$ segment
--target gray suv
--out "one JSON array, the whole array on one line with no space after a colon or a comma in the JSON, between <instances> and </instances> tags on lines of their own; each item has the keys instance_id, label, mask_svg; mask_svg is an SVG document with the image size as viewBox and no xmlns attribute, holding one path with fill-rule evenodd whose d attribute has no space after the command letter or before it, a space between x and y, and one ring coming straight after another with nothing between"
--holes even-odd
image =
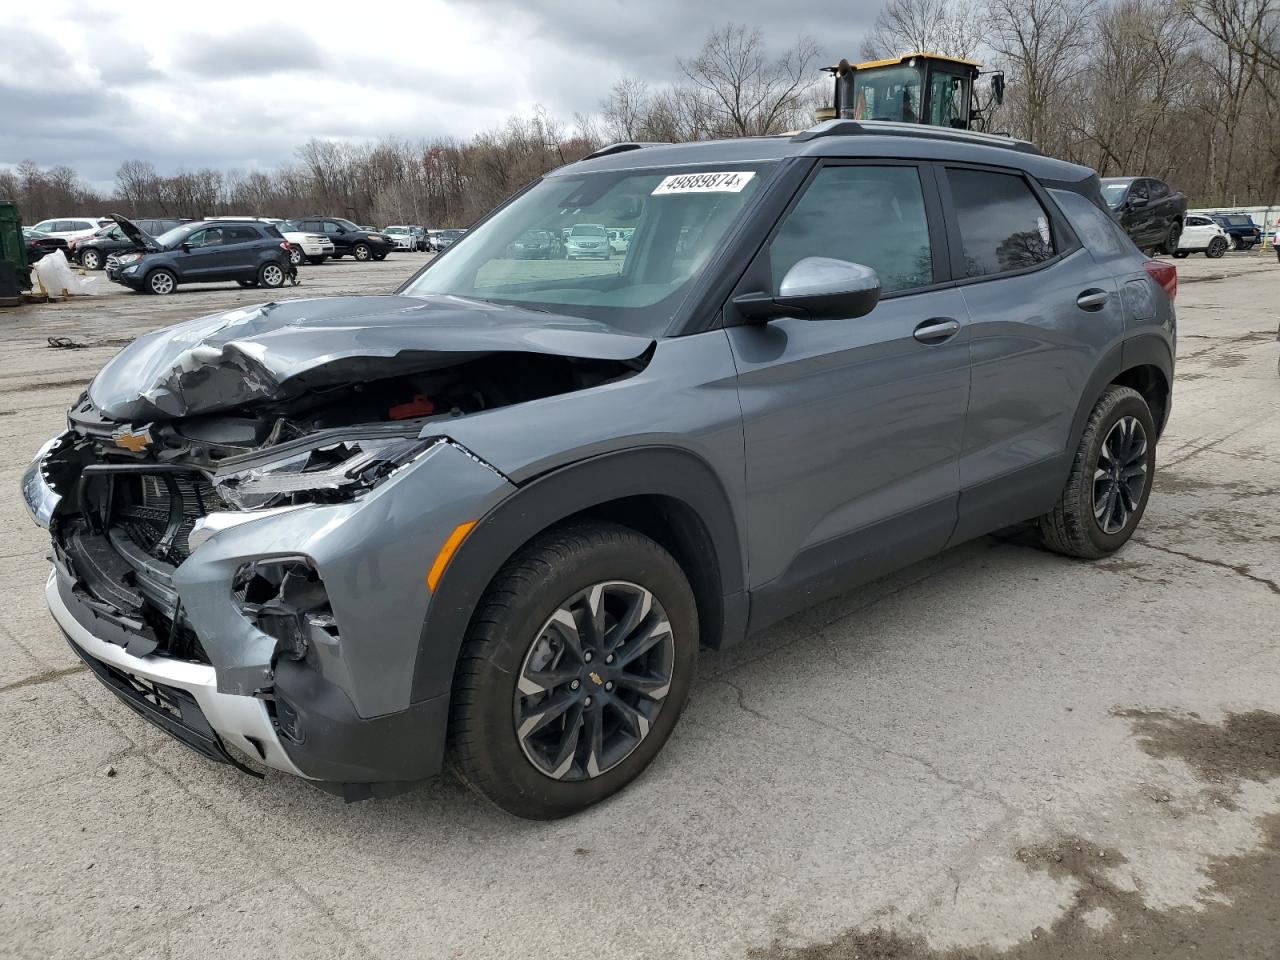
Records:
<instances>
[{"instance_id":1,"label":"gray suv","mask_svg":"<svg viewBox=\"0 0 1280 960\"><path fill-rule=\"evenodd\" d=\"M685 703L700 646L725 647L817 601L986 532L1031 519L1050 549L1092 559L1120 549L1139 523L1151 489L1157 438L1169 415L1174 353L1173 267L1145 260L1107 213L1095 174L1004 138L902 125L832 121L795 136L677 145L617 144L532 183L390 295L277 301L206 317L138 338L104 367L22 479L31 513L53 536L47 604L78 655L130 707L207 756L251 771L245 756L353 800L392 793L452 766L479 793L521 817L557 818L605 798L639 775L668 739ZM519 237L588 222L634 231L625 255L607 261L523 259L512 252Z\"/></svg>"}]
</instances>

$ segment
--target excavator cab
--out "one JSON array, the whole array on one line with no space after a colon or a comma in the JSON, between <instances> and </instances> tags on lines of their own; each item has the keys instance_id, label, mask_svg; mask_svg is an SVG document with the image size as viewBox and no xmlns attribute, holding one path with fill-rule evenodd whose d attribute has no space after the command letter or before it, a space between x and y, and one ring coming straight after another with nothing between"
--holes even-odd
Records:
<instances>
[{"instance_id":1,"label":"excavator cab","mask_svg":"<svg viewBox=\"0 0 1280 960\"><path fill-rule=\"evenodd\" d=\"M932 53L915 52L896 57L852 65L846 60L828 69L835 78L834 106L820 111L817 119L879 120L920 124L960 129L985 129L985 116L991 104L1003 102L1003 73L991 74L991 96L985 108L977 100L976 85L981 72L980 65L974 61Z\"/></svg>"}]
</instances>

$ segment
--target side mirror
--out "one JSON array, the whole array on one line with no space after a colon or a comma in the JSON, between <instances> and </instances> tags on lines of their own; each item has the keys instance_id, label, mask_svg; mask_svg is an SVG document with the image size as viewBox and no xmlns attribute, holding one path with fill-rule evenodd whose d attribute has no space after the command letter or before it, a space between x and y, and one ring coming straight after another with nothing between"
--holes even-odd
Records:
<instances>
[{"instance_id":1,"label":"side mirror","mask_svg":"<svg viewBox=\"0 0 1280 960\"><path fill-rule=\"evenodd\" d=\"M782 279L777 296L764 293L748 293L734 299L733 304L743 316L755 322L764 322L782 316L795 316L812 320L855 318L869 314L879 301L881 285L876 271L864 265L825 257L807 257L794 264Z\"/></svg>"},{"instance_id":2,"label":"side mirror","mask_svg":"<svg viewBox=\"0 0 1280 960\"><path fill-rule=\"evenodd\" d=\"M179 245L183 252L187 252L189 253L192 248L190 242L184 241Z\"/></svg>"},{"instance_id":3,"label":"side mirror","mask_svg":"<svg viewBox=\"0 0 1280 960\"><path fill-rule=\"evenodd\" d=\"M998 72L992 75L991 82L991 87L995 103L1002 106L1004 100L1005 86L1005 78L1003 72Z\"/></svg>"},{"instance_id":4,"label":"side mirror","mask_svg":"<svg viewBox=\"0 0 1280 960\"><path fill-rule=\"evenodd\" d=\"M348 231L344 227L338 226L336 230L336 234L344 234Z\"/></svg>"},{"instance_id":5,"label":"side mirror","mask_svg":"<svg viewBox=\"0 0 1280 960\"><path fill-rule=\"evenodd\" d=\"M1128 199L1125 205L1130 208L1140 208L1145 206L1149 203L1148 198L1136 196Z\"/></svg>"}]
</instances>

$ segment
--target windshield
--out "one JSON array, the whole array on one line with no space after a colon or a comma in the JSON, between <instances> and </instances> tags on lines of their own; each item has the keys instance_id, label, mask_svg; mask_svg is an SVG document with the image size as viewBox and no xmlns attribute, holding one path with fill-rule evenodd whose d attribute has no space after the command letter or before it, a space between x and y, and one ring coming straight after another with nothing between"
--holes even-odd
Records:
<instances>
[{"instance_id":1,"label":"windshield","mask_svg":"<svg viewBox=\"0 0 1280 960\"><path fill-rule=\"evenodd\" d=\"M392 226L384 228L383 232L390 234L406 234L410 232L408 228L401 226Z\"/></svg>"},{"instance_id":2,"label":"windshield","mask_svg":"<svg viewBox=\"0 0 1280 960\"><path fill-rule=\"evenodd\" d=\"M331 222L335 223L349 231L359 231L364 229L351 221L343 219L332 219Z\"/></svg>"},{"instance_id":3,"label":"windshield","mask_svg":"<svg viewBox=\"0 0 1280 960\"><path fill-rule=\"evenodd\" d=\"M1231 225L1236 226L1249 226L1253 225L1251 217L1243 215L1227 215L1221 218Z\"/></svg>"},{"instance_id":4,"label":"windshield","mask_svg":"<svg viewBox=\"0 0 1280 960\"><path fill-rule=\"evenodd\" d=\"M204 226L200 223L185 224L169 230L154 238L159 245L165 248L176 246L196 229Z\"/></svg>"},{"instance_id":5,"label":"windshield","mask_svg":"<svg viewBox=\"0 0 1280 960\"><path fill-rule=\"evenodd\" d=\"M404 295L448 295L526 306L598 321L631 332L660 337L695 279L760 187L770 163L755 163L747 167L725 165L712 170L666 169L632 170L551 177L541 181L465 236L403 289ZM546 230L555 235L567 231L573 241L550 260L513 257L515 241L530 232ZM626 254L615 253L606 241L606 229L635 228Z\"/></svg>"},{"instance_id":6,"label":"windshield","mask_svg":"<svg viewBox=\"0 0 1280 960\"><path fill-rule=\"evenodd\" d=\"M914 123L920 122L921 84L921 69L904 66L854 73L855 119L894 121Z\"/></svg>"},{"instance_id":7,"label":"windshield","mask_svg":"<svg viewBox=\"0 0 1280 960\"><path fill-rule=\"evenodd\" d=\"M1114 207L1119 205L1123 199L1129 187L1129 182L1122 182L1120 183L1103 183L1102 188L1103 198L1108 205Z\"/></svg>"}]
</instances>

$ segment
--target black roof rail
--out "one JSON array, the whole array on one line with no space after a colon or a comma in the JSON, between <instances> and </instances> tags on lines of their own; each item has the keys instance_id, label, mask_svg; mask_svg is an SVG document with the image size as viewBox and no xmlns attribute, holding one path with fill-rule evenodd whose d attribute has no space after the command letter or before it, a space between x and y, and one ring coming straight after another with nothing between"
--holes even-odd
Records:
<instances>
[{"instance_id":1,"label":"black roof rail","mask_svg":"<svg viewBox=\"0 0 1280 960\"><path fill-rule=\"evenodd\" d=\"M599 149L582 158L584 160L588 160L639 149L655 146L671 145L665 142L645 142L627 141L610 144Z\"/></svg>"},{"instance_id":2,"label":"black roof rail","mask_svg":"<svg viewBox=\"0 0 1280 960\"><path fill-rule=\"evenodd\" d=\"M827 137L861 135L888 135L957 142L969 142L999 147L1038 156L1045 155L1030 142L1002 135L904 122L878 121L859 121L847 119L835 119L822 122L789 138L794 142L806 142Z\"/></svg>"}]
</instances>

